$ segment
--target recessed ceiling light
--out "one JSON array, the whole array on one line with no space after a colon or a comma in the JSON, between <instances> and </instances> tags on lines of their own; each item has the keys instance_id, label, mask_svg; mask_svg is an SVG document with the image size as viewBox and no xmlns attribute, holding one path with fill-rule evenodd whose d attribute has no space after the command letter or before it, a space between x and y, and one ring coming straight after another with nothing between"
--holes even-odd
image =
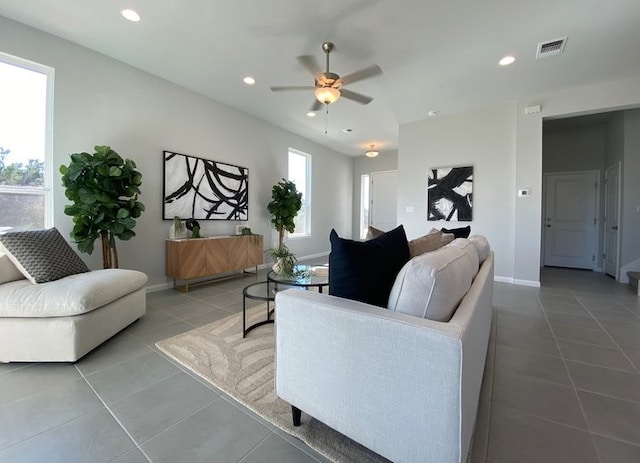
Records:
<instances>
[{"instance_id":1,"label":"recessed ceiling light","mask_svg":"<svg viewBox=\"0 0 640 463\"><path fill-rule=\"evenodd\" d=\"M429 117L434 117L438 115L438 111L436 110L432 110L427 113Z\"/></svg>"},{"instance_id":2,"label":"recessed ceiling light","mask_svg":"<svg viewBox=\"0 0 640 463\"><path fill-rule=\"evenodd\" d=\"M140 15L135 11L131 9L125 9L121 11L122 16L128 20L134 22L139 22L141 19Z\"/></svg>"},{"instance_id":3,"label":"recessed ceiling light","mask_svg":"<svg viewBox=\"0 0 640 463\"><path fill-rule=\"evenodd\" d=\"M342 129L338 132L348 134L353 132L353 129L349 128L344 128L346 129Z\"/></svg>"},{"instance_id":4,"label":"recessed ceiling light","mask_svg":"<svg viewBox=\"0 0 640 463\"><path fill-rule=\"evenodd\" d=\"M316 112L310 111L306 113L307 116L312 118L316 116Z\"/></svg>"},{"instance_id":5,"label":"recessed ceiling light","mask_svg":"<svg viewBox=\"0 0 640 463\"><path fill-rule=\"evenodd\" d=\"M504 66L506 66L512 64L514 61L515 63L515 57L509 55L504 57L499 61L499 65Z\"/></svg>"},{"instance_id":6,"label":"recessed ceiling light","mask_svg":"<svg viewBox=\"0 0 640 463\"><path fill-rule=\"evenodd\" d=\"M253 85L255 84L255 80L254 78L250 76L247 76L243 78L243 82L248 85Z\"/></svg>"}]
</instances>

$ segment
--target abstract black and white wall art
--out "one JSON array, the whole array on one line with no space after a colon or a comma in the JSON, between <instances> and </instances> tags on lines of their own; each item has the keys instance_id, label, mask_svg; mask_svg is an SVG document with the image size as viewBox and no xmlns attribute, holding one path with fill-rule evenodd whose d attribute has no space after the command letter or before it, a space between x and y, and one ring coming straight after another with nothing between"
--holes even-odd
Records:
<instances>
[{"instance_id":1,"label":"abstract black and white wall art","mask_svg":"<svg viewBox=\"0 0 640 463\"><path fill-rule=\"evenodd\" d=\"M172 219L176 216L183 218L192 218L198 220L231 220L244 221L248 220L248 169L246 168L168 151L164 151L163 220Z\"/></svg>"},{"instance_id":2,"label":"abstract black and white wall art","mask_svg":"<svg viewBox=\"0 0 640 463\"><path fill-rule=\"evenodd\" d=\"M434 221L442 220L449 221L471 221L473 205L473 166L466 166L462 167L433 168L429 170L427 189L428 213L428 221Z\"/></svg>"}]
</instances>

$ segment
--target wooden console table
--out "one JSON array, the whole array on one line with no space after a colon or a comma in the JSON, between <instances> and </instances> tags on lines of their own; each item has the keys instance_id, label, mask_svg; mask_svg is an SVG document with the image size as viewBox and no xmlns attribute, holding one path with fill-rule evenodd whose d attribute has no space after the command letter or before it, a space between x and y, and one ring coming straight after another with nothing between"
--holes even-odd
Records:
<instances>
[{"instance_id":1,"label":"wooden console table","mask_svg":"<svg viewBox=\"0 0 640 463\"><path fill-rule=\"evenodd\" d=\"M264 260L262 235L239 235L237 236L221 236L191 239L172 239L166 240L166 274L174 279L174 287L189 292L189 280L215 276L224 273L244 270L253 267L257 270L258 265L263 264ZM179 286L175 283L180 280L184 281L184 285Z\"/></svg>"}]
</instances>

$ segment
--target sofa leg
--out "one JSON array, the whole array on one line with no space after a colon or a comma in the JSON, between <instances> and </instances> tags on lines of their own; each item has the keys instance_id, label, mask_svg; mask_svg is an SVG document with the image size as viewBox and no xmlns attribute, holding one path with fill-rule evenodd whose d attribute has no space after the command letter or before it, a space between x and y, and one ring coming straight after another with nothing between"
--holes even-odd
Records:
<instances>
[{"instance_id":1,"label":"sofa leg","mask_svg":"<svg viewBox=\"0 0 640 463\"><path fill-rule=\"evenodd\" d=\"M296 427L300 426L301 422L301 410L294 406L291 407L292 409L293 425Z\"/></svg>"}]
</instances>

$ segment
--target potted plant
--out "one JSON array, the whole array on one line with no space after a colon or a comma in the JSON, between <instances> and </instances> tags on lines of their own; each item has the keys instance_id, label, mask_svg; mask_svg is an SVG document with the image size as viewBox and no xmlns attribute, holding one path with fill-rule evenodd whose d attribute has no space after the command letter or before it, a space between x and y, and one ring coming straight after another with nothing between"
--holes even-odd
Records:
<instances>
[{"instance_id":1,"label":"potted plant","mask_svg":"<svg viewBox=\"0 0 640 463\"><path fill-rule=\"evenodd\" d=\"M172 225L170 229L170 239L181 239L187 237L187 232L184 224L182 220L179 216L174 216Z\"/></svg>"},{"instance_id":2,"label":"potted plant","mask_svg":"<svg viewBox=\"0 0 640 463\"><path fill-rule=\"evenodd\" d=\"M297 259L289 250L285 245L280 246L282 247L270 249L269 253L274 262L272 270L276 273L289 277L293 276Z\"/></svg>"},{"instance_id":3,"label":"potted plant","mask_svg":"<svg viewBox=\"0 0 640 463\"><path fill-rule=\"evenodd\" d=\"M291 233L295 231L295 224L294 220L302 206L302 193L297 191L295 183L284 178L272 187L272 199L267 206L271 216L271 222L279 234L278 248L270 250L271 257L275 259L277 264L280 259L284 262L280 266L284 272L290 271L282 274L291 274L296 261L295 257L284 244L284 237L285 231Z\"/></svg>"},{"instance_id":4,"label":"potted plant","mask_svg":"<svg viewBox=\"0 0 640 463\"><path fill-rule=\"evenodd\" d=\"M73 217L74 226L70 235L80 251L92 254L95 240L101 237L104 268L118 268L119 265L115 239L128 240L135 236L134 227L137 219L145 209L144 205L137 200L140 190L142 174L136 170L136 163L130 160L125 160L109 146L95 146L95 153L91 154L84 152L71 154L71 164L60 166L65 195L73 204L65 206L64 213Z\"/></svg>"}]
</instances>

